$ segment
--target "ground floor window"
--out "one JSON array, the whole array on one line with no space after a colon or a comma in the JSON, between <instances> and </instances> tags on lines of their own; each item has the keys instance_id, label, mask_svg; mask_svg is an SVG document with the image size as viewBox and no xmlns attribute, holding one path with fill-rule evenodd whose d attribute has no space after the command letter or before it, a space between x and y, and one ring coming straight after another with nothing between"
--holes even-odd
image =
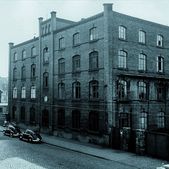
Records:
<instances>
[{"instance_id":1,"label":"ground floor window","mask_svg":"<svg viewBox=\"0 0 169 169\"><path fill-rule=\"evenodd\" d=\"M126 127L130 127L130 123L129 125L130 120L129 117L130 119L129 113L120 113L119 116L119 127L121 128Z\"/></svg>"},{"instance_id":2,"label":"ground floor window","mask_svg":"<svg viewBox=\"0 0 169 169\"><path fill-rule=\"evenodd\" d=\"M99 129L99 113L94 111L90 111L92 112L89 112L89 130L94 131L98 131Z\"/></svg>"},{"instance_id":3,"label":"ground floor window","mask_svg":"<svg viewBox=\"0 0 169 169\"><path fill-rule=\"evenodd\" d=\"M48 128L49 126L49 111L45 109L45 110L42 111L42 127L44 127Z\"/></svg>"},{"instance_id":4,"label":"ground floor window","mask_svg":"<svg viewBox=\"0 0 169 169\"><path fill-rule=\"evenodd\" d=\"M58 127L60 128L61 126L61 128L65 126L65 110L63 109L59 109L58 112Z\"/></svg>"},{"instance_id":5,"label":"ground floor window","mask_svg":"<svg viewBox=\"0 0 169 169\"><path fill-rule=\"evenodd\" d=\"M165 113L161 111L159 113L158 111L157 118L157 127L160 128L165 128Z\"/></svg>"},{"instance_id":6,"label":"ground floor window","mask_svg":"<svg viewBox=\"0 0 169 169\"><path fill-rule=\"evenodd\" d=\"M147 112L143 111L140 113L139 123L140 125L140 129L147 129Z\"/></svg>"}]
</instances>

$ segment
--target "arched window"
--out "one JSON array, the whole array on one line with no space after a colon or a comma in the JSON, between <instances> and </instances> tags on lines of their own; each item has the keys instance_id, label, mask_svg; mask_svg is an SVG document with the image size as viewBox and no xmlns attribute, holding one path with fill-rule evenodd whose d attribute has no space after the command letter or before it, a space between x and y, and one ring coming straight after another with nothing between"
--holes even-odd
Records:
<instances>
[{"instance_id":1,"label":"arched window","mask_svg":"<svg viewBox=\"0 0 169 169\"><path fill-rule=\"evenodd\" d=\"M162 73L164 72L164 58L162 56L158 56L157 59L157 72Z\"/></svg>"},{"instance_id":2,"label":"arched window","mask_svg":"<svg viewBox=\"0 0 169 169\"><path fill-rule=\"evenodd\" d=\"M73 110L72 113L72 128L79 129L80 127L80 111L78 110Z\"/></svg>"},{"instance_id":3,"label":"arched window","mask_svg":"<svg viewBox=\"0 0 169 169\"><path fill-rule=\"evenodd\" d=\"M166 98L166 85L163 83L159 82L158 84L157 82L157 100L162 101L164 101Z\"/></svg>"},{"instance_id":4,"label":"arched window","mask_svg":"<svg viewBox=\"0 0 169 169\"><path fill-rule=\"evenodd\" d=\"M147 98L147 84L145 82L141 81L138 82L138 87L139 99L142 100L146 100Z\"/></svg>"},{"instance_id":5,"label":"arched window","mask_svg":"<svg viewBox=\"0 0 169 169\"><path fill-rule=\"evenodd\" d=\"M97 38L97 29L98 28L94 27L90 29L89 32L89 39L90 41L98 39Z\"/></svg>"},{"instance_id":6,"label":"arched window","mask_svg":"<svg viewBox=\"0 0 169 169\"><path fill-rule=\"evenodd\" d=\"M36 97L36 86L32 85L34 86L31 86L31 99L35 99Z\"/></svg>"},{"instance_id":7,"label":"arched window","mask_svg":"<svg viewBox=\"0 0 169 169\"><path fill-rule=\"evenodd\" d=\"M118 53L118 67L120 68L124 68L124 70L127 66L126 62L127 60L127 52L123 50L120 50Z\"/></svg>"},{"instance_id":8,"label":"arched window","mask_svg":"<svg viewBox=\"0 0 169 169\"><path fill-rule=\"evenodd\" d=\"M93 80L89 82L89 97L90 99L94 99L99 98L99 82L95 80Z\"/></svg>"},{"instance_id":9,"label":"arched window","mask_svg":"<svg viewBox=\"0 0 169 169\"><path fill-rule=\"evenodd\" d=\"M140 114L140 124L139 122L140 126L140 129L147 129L147 112L146 112L143 110Z\"/></svg>"},{"instance_id":10,"label":"arched window","mask_svg":"<svg viewBox=\"0 0 169 169\"><path fill-rule=\"evenodd\" d=\"M13 90L13 98L16 99L17 97L17 87L14 87Z\"/></svg>"},{"instance_id":11,"label":"arched window","mask_svg":"<svg viewBox=\"0 0 169 169\"><path fill-rule=\"evenodd\" d=\"M80 99L81 95L81 89L80 82L74 82L72 85L72 93L73 99Z\"/></svg>"},{"instance_id":12,"label":"arched window","mask_svg":"<svg viewBox=\"0 0 169 169\"><path fill-rule=\"evenodd\" d=\"M35 78L36 76L36 66L37 65L33 64L31 66L31 78Z\"/></svg>"},{"instance_id":13,"label":"arched window","mask_svg":"<svg viewBox=\"0 0 169 169\"><path fill-rule=\"evenodd\" d=\"M165 128L165 113L163 111L159 111L161 112L158 112L157 117L157 127L160 128Z\"/></svg>"},{"instance_id":14,"label":"arched window","mask_svg":"<svg viewBox=\"0 0 169 169\"><path fill-rule=\"evenodd\" d=\"M35 109L36 108L32 107L30 109L30 124L35 124L36 123L35 120Z\"/></svg>"},{"instance_id":15,"label":"arched window","mask_svg":"<svg viewBox=\"0 0 169 169\"><path fill-rule=\"evenodd\" d=\"M89 69L92 70L99 68L98 67L98 52L96 51L94 51L90 53L89 56Z\"/></svg>"},{"instance_id":16,"label":"arched window","mask_svg":"<svg viewBox=\"0 0 169 169\"><path fill-rule=\"evenodd\" d=\"M119 80L118 83L118 98L121 99L125 99L127 96L127 82L123 80Z\"/></svg>"},{"instance_id":17,"label":"arched window","mask_svg":"<svg viewBox=\"0 0 169 169\"><path fill-rule=\"evenodd\" d=\"M92 111L90 112L89 113L89 130L94 131L98 131L99 129L99 116L98 112Z\"/></svg>"},{"instance_id":18,"label":"arched window","mask_svg":"<svg viewBox=\"0 0 169 169\"><path fill-rule=\"evenodd\" d=\"M43 50L43 63L49 63L49 52L48 47L45 47Z\"/></svg>"},{"instance_id":19,"label":"arched window","mask_svg":"<svg viewBox=\"0 0 169 169\"><path fill-rule=\"evenodd\" d=\"M22 106L20 112L20 121L25 122L25 108L26 107Z\"/></svg>"},{"instance_id":20,"label":"arched window","mask_svg":"<svg viewBox=\"0 0 169 169\"><path fill-rule=\"evenodd\" d=\"M18 59L18 56L16 51L14 54L13 60L15 63Z\"/></svg>"},{"instance_id":21,"label":"arched window","mask_svg":"<svg viewBox=\"0 0 169 169\"><path fill-rule=\"evenodd\" d=\"M162 47L163 47L163 36L161 35L157 35L157 46Z\"/></svg>"},{"instance_id":22,"label":"arched window","mask_svg":"<svg viewBox=\"0 0 169 169\"><path fill-rule=\"evenodd\" d=\"M122 26L119 26L119 39L127 40L126 39L126 31L127 33L126 29L127 31L126 27Z\"/></svg>"},{"instance_id":23,"label":"arched window","mask_svg":"<svg viewBox=\"0 0 169 169\"><path fill-rule=\"evenodd\" d=\"M58 128L61 128L65 126L65 110L63 109L59 109L58 112Z\"/></svg>"},{"instance_id":24,"label":"arched window","mask_svg":"<svg viewBox=\"0 0 169 169\"><path fill-rule=\"evenodd\" d=\"M73 46L75 46L79 44L80 44L80 34L79 33L75 33L73 36Z\"/></svg>"},{"instance_id":25,"label":"arched window","mask_svg":"<svg viewBox=\"0 0 169 169\"><path fill-rule=\"evenodd\" d=\"M23 50L22 53L22 59L25 59L26 57L26 50Z\"/></svg>"},{"instance_id":26,"label":"arched window","mask_svg":"<svg viewBox=\"0 0 169 169\"><path fill-rule=\"evenodd\" d=\"M61 99L65 99L65 84L61 82L61 83L58 84L58 98Z\"/></svg>"},{"instance_id":27,"label":"arched window","mask_svg":"<svg viewBox=\"0 0 169 169\"><path fill-rule=\"evenodd\" d=\"M49 76L48 72L45 72L43 75L43 86L44 88L48 88L49 82Z\"/></svg>"},{"instance_id":28,"label":"arched window","mask_svg":"<svg viewBox=\"0 0 169 169\"><path fill-rule=\"evenodd\" d=\"M36 56L36 47L32 47L31 50L31 55L32 57Z\"/></svg>"},{"instance_id":29,"label":"arched window","mask_svg":"<svg viewBox=\"0 0 169 169\"><path fill-rule=\"evenodd\" d=\"M14 68L13 71L13 79L14 81L17 80L17 68Z\"/></svg>"},{"instance_id":30,"label":"arched window","mask_svg":"<svg viewBox=\"0 0 169 169\"><path fill-rule=\"evenodd\" d=\"M146 55L142 53L140 53L139 56L139 65L138 69L141 71L145 71L146 69Z\"/></svg>"},{"instance_id":31,"label":"arched window","mask_svg":"<svg viewBox=\"0 0 169 169\"><path fill-rule=\"evenodd\" d=\"M58 60L58 73L60 74L64 74L65 72L65 60L66 59L62 58Z\"/></svg>"},{"instance_id":32,"label":"arched window","mask_svg":"<svg viewBox=\"0 0 169 169\"><path fill-rule=\"evenodd\" d=\"M73 70L71 71L76 72L80 71L80 55L76 55L72 57L72 62Z\"/></svg>"},{"instance_id":33,"label":"arched window","mask_svg":"<svg viewBox=\"0 0 169 169\"><path fill-rule=\"evenodd\" d=\"M142 30L140 30L139 33L139 43L141 43L145 44L146 42L146 32L145 32Z\"/></svg>"},{"instance_id":34,"label":"arched window","mask_svg":"<svg viewBox=\"0 0 169 169\"><path fill-rule=\"evenodd\" d=\"M21 98L24 99L26 98L26 87L23 86L21 89Z\"/></svg>"},{"instance_id":35,"label":"arched window","mask_svg":"<svg viewBox=\"0 0 169 169\"><path fill-rule=\"evenodd\" d=\"M65 47L65 38L63 37L62 36L59 40L59 49L64 49Z\"/></svg>"},{"instance_id":36,"label":"arched window","mask_svg":"<svg viewBox=\"0 0 169 169\"><path fill-rule=\"evenodd\" d=\"M24 80L26 79L26 70L25 66L22 66L21 71L21 79Z\"/></svg>"}]
</instances>

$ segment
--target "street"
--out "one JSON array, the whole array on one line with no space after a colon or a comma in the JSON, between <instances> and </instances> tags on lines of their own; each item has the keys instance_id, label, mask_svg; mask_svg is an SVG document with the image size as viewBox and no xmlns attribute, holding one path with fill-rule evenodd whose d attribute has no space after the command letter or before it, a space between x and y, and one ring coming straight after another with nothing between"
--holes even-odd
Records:
<instances>
[{"instance_id":1,"label":"street","mask_svg":"<svg viewBox=\"0 0 169 169\"><path fill-rule=\"evenodd\" d=\"M46 168L47 169L134 169L138 168L131 165L127 165L123 163L114 161L107 160L80 153L50 145L44 143L40 144L32 144L25 142L20 141L18 138L12 138L5 136L4 137L2 131L0 134L0 169L26 169L30 168L31 169L42 169Z\"/></svg>"}]
</instances>

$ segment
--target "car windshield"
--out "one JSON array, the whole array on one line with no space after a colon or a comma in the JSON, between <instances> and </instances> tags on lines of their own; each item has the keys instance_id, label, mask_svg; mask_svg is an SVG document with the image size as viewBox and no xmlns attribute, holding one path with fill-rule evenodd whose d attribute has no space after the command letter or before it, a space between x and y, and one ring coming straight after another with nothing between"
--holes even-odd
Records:
<instances>
[{"instance_id":1,"label":"car windshield","mask_svg":"<svg viewBox=\"0 0 169 169\"><path fill-rule=\"evenodd\" d=\"M26 134L28 134L32 136L34 138L32 139L37 139L37 137L35 133L31 130L26 130Z\"/></svg>"}]
</instances>

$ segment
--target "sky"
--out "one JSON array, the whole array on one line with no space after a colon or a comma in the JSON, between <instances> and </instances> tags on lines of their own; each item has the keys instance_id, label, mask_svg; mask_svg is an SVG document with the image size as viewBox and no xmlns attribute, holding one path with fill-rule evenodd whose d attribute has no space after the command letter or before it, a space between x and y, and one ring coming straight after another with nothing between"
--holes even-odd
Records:
<instances>
[{"instance_id":1,"label":"sky","mask_svg":"<svg viewBox=\"0 0 169 169\"><path fill-rule=\"evenodd\" d=\"M57 11L57 17L68 19L74 21L78 21L82 18L86 18L101 12L103 11L103 3L113 3L113 9L114 11L129 15L169 26L169 0L0 0L0 76L4 77L8 77L8 64L9 52L8 43L11 42L17 44L33 38L34 36L38 37L38 18L42 17L46 19L50 18L50 11Z\"/></svg>"}]
</instances>

